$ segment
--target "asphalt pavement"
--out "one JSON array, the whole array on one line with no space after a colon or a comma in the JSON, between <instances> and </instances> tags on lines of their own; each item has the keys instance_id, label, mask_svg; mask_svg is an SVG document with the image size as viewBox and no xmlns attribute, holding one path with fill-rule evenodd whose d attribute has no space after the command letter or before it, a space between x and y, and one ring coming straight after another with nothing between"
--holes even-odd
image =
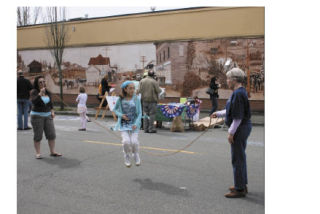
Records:
<instances>
[{"instance_id":1,"label":"asphalt pavement","mask_svg":"<svg viewBox=\"0 0 320 214\"><path fill-rule=\"evenodd\" d=\"M79 132L80 121L77 116L58 115L54 120L57 135L56 144L56 151L63 153L62 157L50 157L48 146L44 136L41 145L41 153L45 159L38 160L34 158L33 137L33 131L17 131L17 188L18 214L25 214L128 214L234 214L257 214L264 213L264 126L254 126L248 141L247 154L249 192L247 197L238 199L228 199L223 196L233 184L230 147L226 140L227 130L223 128L210 129L185 151L173 155L161 157L160 155L172 153L186 145L203 132L187 131L183 133L173 133L167 128L168 124L164 123L164 128L158 130L157 134L146 134L141 131L139 137L141 145L141 166L137 167L126 168L123 162L122 150L118 132L106 131L115 124L112 118L101 119L87 124L87 132Z\"/></svg>"}]
</instances>

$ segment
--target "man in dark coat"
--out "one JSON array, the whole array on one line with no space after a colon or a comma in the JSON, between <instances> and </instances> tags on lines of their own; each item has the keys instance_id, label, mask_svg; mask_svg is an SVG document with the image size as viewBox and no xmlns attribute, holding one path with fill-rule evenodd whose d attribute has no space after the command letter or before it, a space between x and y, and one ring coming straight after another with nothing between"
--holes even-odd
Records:
<instances>
[{"instance_id":1,"label":"man in dark coat","mask_svg":"<svg viewBox=\"0 0 320 214\"><path fill-rule=\"evenodd\" d=\"M212 88L211 92L213 92L208 95L210 95L211 105L212 103L212 108L209 114L210 115L217 110L218 104L217 98L219 97L218 92L219 85L216 82L216 77L213 77L211 80L210 85L211 90Z\"/></svg>"},{"instance_id":2,"label":"man in dark coat","mask_svg":"<svg viewBox=\"0 0 320 214\"><path fill-rule=\"evenodd\" d=\"M18 121L18 130L27 130L31 129L28 125L28 114L30 106L30 102L29 100L30 96L30 92L33 88L31 82L27 79L24 78L22 70L18 72L17 85L17 95L18 115L17 117Z\"/></svg>"}]
</instances>

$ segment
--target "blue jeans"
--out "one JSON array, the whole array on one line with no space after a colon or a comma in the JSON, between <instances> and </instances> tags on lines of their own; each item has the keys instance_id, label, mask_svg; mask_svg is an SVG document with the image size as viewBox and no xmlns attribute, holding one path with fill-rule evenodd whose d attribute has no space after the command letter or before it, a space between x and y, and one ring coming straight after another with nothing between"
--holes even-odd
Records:
<instances>
[{"instance_id":1,"label":"blue jeans","mask_svg":"<svg viewBox=\"0 0 320 214\"><path fill-rule=\"evenodd\" d=\"M28 127L28 112L30 107L30 103L29 100L25 99L17 99L18 113L18 118L17 116L18 122L18 129L24 129Z\"/></svg>"},{"instance_id":2,"label":"blue jeans","mask_svg":"<svg viewBox=\"0 0 320 214\"><path fill-rule=\"evenodd\" d=\"M233 171L234 179L234 185L237 190L243 190L248 183L247 176L247 172L246 155L245 151L247 143L247 140L251 132L252 127L251 123L248 124L239 126L234 136L234 142L231 146L231 155Z\"/></svg>"},{"instance_id":3,"label":"blue jeans","mask_svg":"<svg viewBox=\"0 0 320 214\"><path fill-rule=\"evenodd\" d=\"M211 104L212 104L212 108L209 114L210 115L216 111L218 106L217 97L215 96L210 96Z\"/></svg>"}]
</instances>

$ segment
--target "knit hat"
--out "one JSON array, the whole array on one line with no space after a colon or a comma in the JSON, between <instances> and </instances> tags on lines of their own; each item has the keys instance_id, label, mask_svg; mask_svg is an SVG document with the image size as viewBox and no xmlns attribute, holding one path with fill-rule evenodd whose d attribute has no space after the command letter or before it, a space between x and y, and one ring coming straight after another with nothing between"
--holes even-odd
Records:
<instances>
[{"instance_id":1,"label":"knit hat","mask_svg":"<svg viewBox=\"0 0 320 214\"><path fill-rule=\"evenodd\" d=\"M121 89L126 88L129 84L133 84L133 82L131 81L126 81L121 84Z\"/></svg>"}]
</instances>

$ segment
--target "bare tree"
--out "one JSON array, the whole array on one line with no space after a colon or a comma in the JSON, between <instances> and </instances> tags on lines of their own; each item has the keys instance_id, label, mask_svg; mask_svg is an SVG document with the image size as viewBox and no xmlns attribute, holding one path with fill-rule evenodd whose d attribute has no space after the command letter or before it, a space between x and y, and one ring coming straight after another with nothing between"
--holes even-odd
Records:
<instances>
[{"instance_id":1,"label":"bare tree","mask_svg":"<svg viewBox=\"0 0 320 214\"><path fill-rule=\"evenodd\" d=\"M62 77L63 79L61 66L63 61L63 55L65 47L66 42L68 38L67 32L67 28L64 21L65 21L66 17L66 10L65 8L49 7L47 10L48 27L46 33L47 45L50 50L51 54L53 57L58 70L59 77L60 95L60 109L62 110L64 109L63 96Z\"/></svg>"},{"instance_id":2,"label":"bare tree","mask_svg":"<svg viewBox=\"0 0 320 214\"><path fill-rule=\"evenodd\" d=\"M39 17L42 11L42 8L40 7L35 7L33 11L33 23L36 24L37 24L38 20L39 22Z\"/></svg>"},{"instance_id":3,"label":"bare tree","mask_svg":"<svg viewBox=\"0 0 320 214\"><path fill-rule=\"evenodd\" d=\"M32 7L34 8L28 7L17 7L17 26L24 26L33 24L37 24L38 20L39 22L39 17L41 13L42 10L41 7Z\"/></svg>"},{"instance_id":4,"label":"bare tree","mask_svg":"<svg viewBox=\"0 0 320 214\"><path fill-rule=\"evenodd\" d=\"M24 26L29 24L30 20L30 7L17 7L17 25L20 26Z\"/></svg>"}]
</instances>

